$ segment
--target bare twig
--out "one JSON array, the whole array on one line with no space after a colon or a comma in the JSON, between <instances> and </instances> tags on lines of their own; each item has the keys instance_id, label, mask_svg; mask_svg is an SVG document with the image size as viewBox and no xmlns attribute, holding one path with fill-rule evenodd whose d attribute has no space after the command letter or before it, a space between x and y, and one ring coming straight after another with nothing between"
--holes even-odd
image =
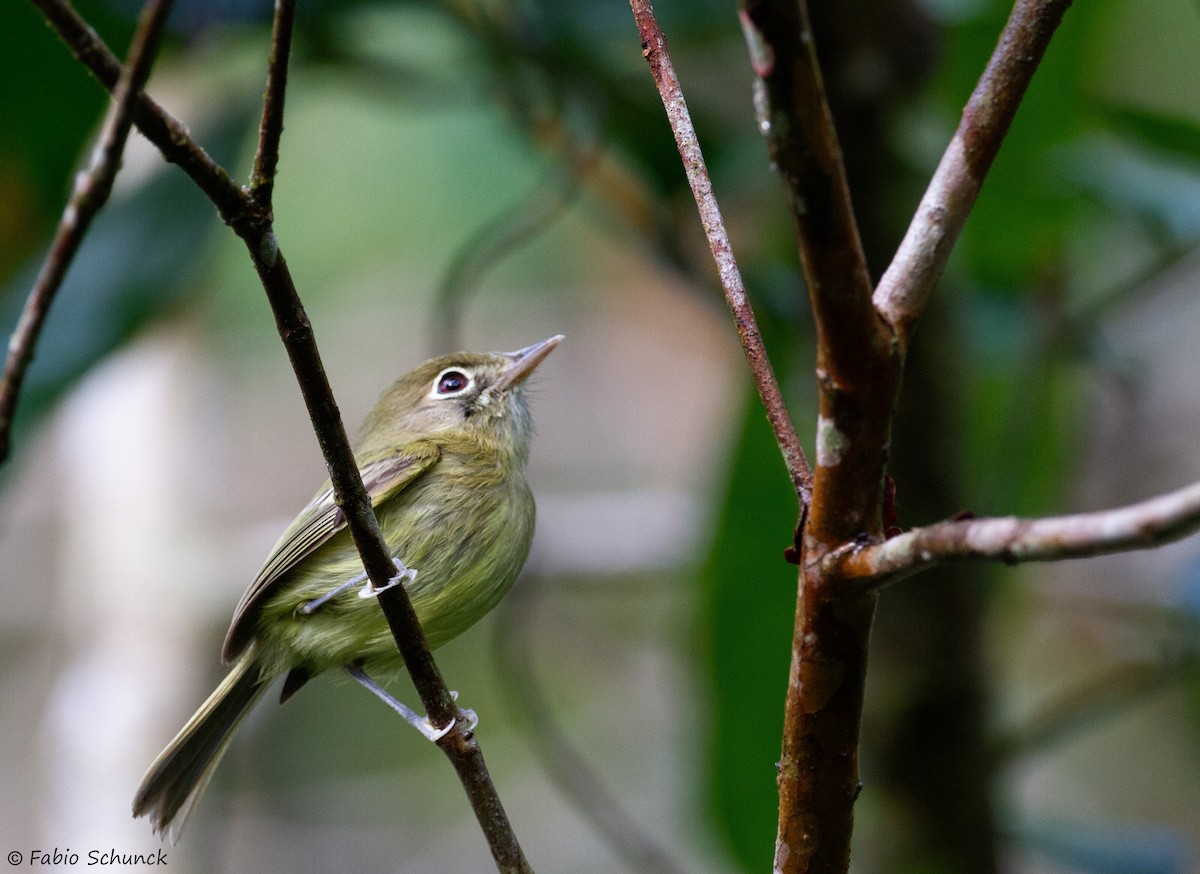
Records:
<instances>
[{"instance_id":1,"label":"bare twig","mask_svg":"<svg viewBox=\"0 0 1200 874\"><path fill-rule=\"evenodd\" d=\"M27 368L33 357L38 339L55 296L94 217L107 202L118 171L133 121L133 109L142 86L148 77L171 4L169 0L149 0L144 8L132 40L126 64L121 68L113 89L112 101L87 169L76 176L73 192L61 218L51 248L34 284L9 343L3 379L0 383L0 463L8 457L12 424L20 391Z\"/></svg>"},{"instance_id":2,"label":"bare twig","mask_svg":"<svg viewBox=\"0 0 1200 874\"><path fill-rule=\"evenodd\" d=\"M501 872L527 872L531 870L510 826L477 744L437 668L404 588L386 586L395 569L356 466L351 447L316 345L312 329L273 231L270 201L282 115L287 55L282 49L290 39L292 0L280 0L273 32L273 52L256 175L257 191L244 190L192 140L185 128L139 91L134 100L133 121L168 160L178 163L217 206L222 217L244 241L272 309L280 335L293 368L329 471L336 498L371 581L384 591L377 597L432 724L445 725L455 718L456 726L438 743L456 769ZM84 65L110 90L116 86L115 59L105 44L65 0L32 0Z\"/></svg>"},{"instance_id":3,"label":"bare twig","mask_svg":"<svg viewBox=\"0 0 1200 874\"><path fill-rule=\"evenodd\" d=\"M272 204L274 180L279 156L279 145L283 128L283 116L288 70L295 19L295 0L277 0L273 23L267 82L264 96L258 148L256 154L250 190L252 195L268 208Z\"/></svg>"},{"instance_id":4,"label":"bare twig","mask_svg":"<svg viewBox=\"0 0 1200 874\"><path fill-rule=\"evenodd\" d=\"M294 14L294 0L277 0L266 93L251 195L256 206L249 214L253 220L235 223L234 230L243 238L274 312L279 332L293 365L328 466L334 491L369 577L377 588L384 588L377 599L433 726L455 725L438 743L455 768L501 872L529 872L529 867L491 779L481 749L469 726L470 722L458 708L434 660L405 587L387 586L395 567L362 482L343 423L324 372L310 324L272 230L272 200L279 139L282 132L287 66Z\"/></svg>"},{"instance_id":5,"label":"bare twig","mask_svg":"<svg viewBox=\"0 0 1200 874\"><path fill-rule=\"evenodd\" d=\"M828 573L847 580L856 579L872 590L941 561L965 559L990 559L1013 563L1060 560L1145 548L1185 537L1200 528L1200 482L1135 504L1111 510L1027 520L1015 517L951 520L913 530L864 548L852 546L826 556L824 563Z\"/></svg>"},{"instance_id":6,"label":"bare twig","mask_svg":"<svg viewBox=\"0 0 1200 874\"><path fill-rule=\"evenodd\" d=\"M1088 336L1098 332L1101 324L1132 302L1145 304L1152 290L1163 290L1176 287L1171 278L1189 270L1194 270L1197 262L1196 254L1200 240L1193 239L1185 243L1173 242L1165 243L1149 262L1143 265L1131 276L1123 278L1112 286L1104 289L1086 302L1075 312L1070 315L1071 332L1077 336Z\"/></svg>"},{"instance_id":7,"label":"bare twig","mask_svg":"<svg viewBox=\"0 0 1200 874\"><path fill-rule=\"evenodd\" d=\"M943 271L998 150L1053 35L1072 0L1017 0L996 48L963 113L961 122L937 169L898 250L874 294L875 306L903 338L907 336Z\"/></svg>"},{"instance_id":8,"label":"bare twig","mask_svg":"<svg viewBox=\"0 0 1200 874\"><path fill-rule=\"evenodd\" d=\"M667 50L666 42L654 16L649 0L631 0L631 6L639 28L643 49L666 110L718 271L721 284L734 319L742 345L794 487L804 509L810 504L812 493L812 472L790 418L768 356L734 256L684 98Z\"/></svg>"}]
</instances>

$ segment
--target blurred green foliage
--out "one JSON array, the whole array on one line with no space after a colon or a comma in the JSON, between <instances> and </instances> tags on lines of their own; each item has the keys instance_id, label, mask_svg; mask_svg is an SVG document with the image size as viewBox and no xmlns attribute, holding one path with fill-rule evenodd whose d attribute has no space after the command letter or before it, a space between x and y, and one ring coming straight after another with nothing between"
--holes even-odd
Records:
<instances>
[{"instance_id":1,"label":"blurred green foliage","mask_svg":"<svg viewBox=\"0 0 1200 874\"><path fill-rule=\"evenodd\" d=\"M784 717L779 698L786 685L797 582L795 568L780 559L792 538L789 521L795 514L795 496L757 396L748 392L746 409L730 462L727 491L702 576L705 598L702 623L703 666L711 675L714 704L707 786L713 815L746 871L763 870L771 863L778 806L773 763L778 759Z\"/></svg>"}]
</instances>

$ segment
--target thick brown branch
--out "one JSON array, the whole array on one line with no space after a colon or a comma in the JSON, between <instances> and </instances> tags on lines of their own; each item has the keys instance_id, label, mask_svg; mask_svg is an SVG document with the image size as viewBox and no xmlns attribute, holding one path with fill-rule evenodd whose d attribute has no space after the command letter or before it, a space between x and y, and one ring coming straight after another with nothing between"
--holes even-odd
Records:
<instances>
[{"instance_id":1,"label":"thick brown branch","mask_svg":"<svg viewBox=\"0 0 1200 874\"><path fill-rule=\"evenodd\" d=\"M906 337L941 275L1014 116L1056 30L1072 0L1017 0L996 48L963 113L960 123L931 181L895 257L882 278L874 296L875 306L901 336Z\"/></svg>"},{"instance_id":2,"label":"thick brown branch","mask_svg":"<svg viewBox=\"0 0 1200 874\"><path fill-rule=\"evenodd\" d=\"M145 6L132 40L127 62L120 70L113 89L112 102L86 171L78 173L72 195L62 216L48 255L37 277L9 343L3 379L0 383L0 462L8 458L11 430L17 402L27 368L33 357L38 339L55 296L94 218L109 198L133 122L133 109L138 95L149 74L170 6L170 0L151 0Z\"/></svg>"},{"instance_id":3,"label":"thick brown branch","mask_svg":"<svg viewBox=\"0 0 1200 874\"><path fill-rule=\"evenodd\" d=\"M780 805L775 860L777 872L844 872L848 868L854 804L858 790L858 744L874 596L833 587L818 561L823 553L862 536L876 536L882 532L883 481L891 417L899 382L900 350L872 304L870 279L850 199L840 149L823 86L805 3L794 0L742 0L740 14L756 78L755 103L771 160L780 173L791 212L817 332L818 424L813 499L802 539L802 559L778 778Z\"/></svg>"},{"instance_id":4,"label":"thick brown branch","mask_svg":"<svg viewBox=\"0 0 1200 874\"><path fill-rule=\"evenodd\" d=\"M933 564L959 559L991 559L1010 563L1062 560L1146 548L1188 536L1200 528L1200 482L1129 506L1105 511L1035 519L1011 517L947 521L913 530L868 547L850 547L827 556L823 562L827 573L844 580L857 580L864 588L875 589Z\"/></svg>"},{"instance_id":5,"label":"thick brown branch","mask_svg":"<svg viewBox=\"0 0 1200 874\"><path fill-rule=\"evenodd\" d=\"M784 182L817 329L824 369L848 370L846 377L872 367L879 356L886 356L890 337L878 322L870 302L871 283L853 211L840 148L825 93L805 3L794 0L743 0L739 13L756 76L755 105L771 159Z\"/></svg>"},{"instance_id":6,"label":"thick brown branch","mask_svg":"<svg viewBox=\"0 0 1200 874\"><path fill-rule=\"evenodd\" d=\"M820 416L817 437L814 500L805 531L809 549L823 550L879 528L883 495L882 488L888 429L898 383L899 352L885 323L877 315L871 301L871 284L847 186L840 147L824 91L805 3L794 0L741 0L740 16L756 78L755 104L772 163L780 173L796 233L817 334L817 368Z\"/></svg>"},{"instance_id":7,"label":"thick brown branch","mask_svg":"<svg viewBox=\"0 0 1200 874\"><path fill-rule=\"evenodd\" d=\"M812 490L812 473L788 413L775 377L729 241L694 128L661 31L657 23L649 0L631 0L631 6L640 32L643 50L665 107L716 265L723 290L760 395L802 507L809 506Z\"/></svg>"}]
</instances>

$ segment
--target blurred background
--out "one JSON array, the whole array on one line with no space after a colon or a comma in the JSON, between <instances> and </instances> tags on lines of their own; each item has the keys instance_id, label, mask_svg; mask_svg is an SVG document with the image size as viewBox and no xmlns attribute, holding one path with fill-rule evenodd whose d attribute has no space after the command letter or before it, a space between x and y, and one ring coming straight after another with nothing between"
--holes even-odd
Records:
<instances>
[{"instance_id":1,"label":"blurred background","mask_svg":"<svg viewBox=\"0 0 1200 874\"><path fill-rule=\"evenodd\" d=\"M437 654L449 683L480 716L479 736L519 837L537 871L764 871L772 860L778 759L796 575L782 557L795 521L795 499L748 378L628 7L622 1L302 2L276 198L276 226L350 428L394 376L451 347L503 351L565 332L532 389L538 431L529 475L540 507L535 551L517 588L493 616ZM117 184L53 309L22 399L13 459L0 471L0 849L151 852L159 843L128 808L144 769L220 678L219 647L235 602L281 530L326 474L267 306L242 247L186 178L135 135ZM1200 11L1191 0L1091 0L1070 10L1011 132L913 348L893 446L899 522L905 528L951 515L1072 512L1128 503L1200 478L1200 255ZM873 643L854 860L855 871L1169 874L1200 871L1200 539L1151 552L1021 569L961 565L902 582L882 596ZM269 694L241 731L169 863L173 871L489 871L489 853L445 759L359 688L325 677L280 708ZM1009 11L996 0L856 0L811 6L871 270L884 269ZM692 1L658 9L769 348L805 445L813 434L812 332L786 211L754 122L749 65L732 2ZM104 96L27 3L0 4L0 313L11 328L105 106ZM269 9L259 0L177 0L172 34L148 87L238 179L248 177L267 50ZM132 32L133 0L80 0L79 8L120 55Z\"/></svg>"}]
</instances>

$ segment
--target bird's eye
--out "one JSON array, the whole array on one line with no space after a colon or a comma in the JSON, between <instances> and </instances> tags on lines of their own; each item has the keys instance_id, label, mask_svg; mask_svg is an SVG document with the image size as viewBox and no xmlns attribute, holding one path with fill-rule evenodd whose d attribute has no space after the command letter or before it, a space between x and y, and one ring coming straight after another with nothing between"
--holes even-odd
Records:
<instances>
[{"instance_id":1,"label":"bird's eye","mask_svg":"<svg viewBox=\"0 0 1200 874\"><path fill-rule=\"evenodd\" d=\"M451 397L462 393L471 385L470 377L460 370L452 368L444 371L436 378L434 394L438 397Z\"/></svg>"}]
</instances>

